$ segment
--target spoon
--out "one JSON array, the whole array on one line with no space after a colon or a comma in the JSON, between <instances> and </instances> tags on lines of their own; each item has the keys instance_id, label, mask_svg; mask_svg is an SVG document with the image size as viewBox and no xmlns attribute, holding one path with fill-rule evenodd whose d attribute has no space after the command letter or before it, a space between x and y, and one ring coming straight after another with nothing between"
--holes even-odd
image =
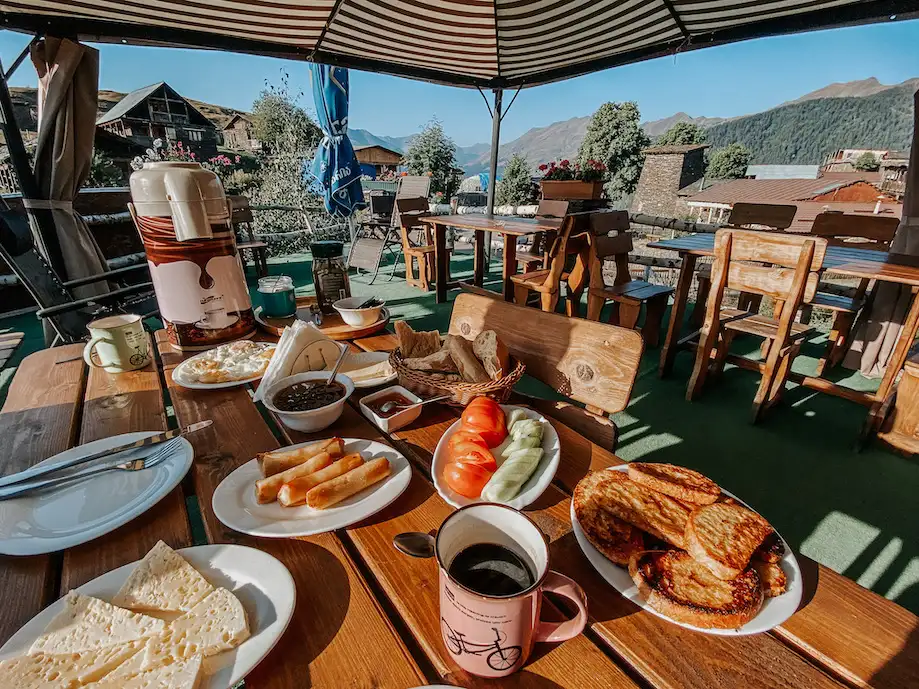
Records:
<instances>
[{"instance_id":1,"label":"spoon","mask_svg":"<svg viewBox=\"0 0 919 689\"><path fill-rule=\"evenodd\" d=\"M406 410L417 406L421 406L430 403L452 398L453 394L449 394L432 398L408 405L401 405L394 401L388 401L381 405L380 410L382 414L387 414L396 409L402 410Z\"/></svg>"},{"instance_id":2,"label":"spoon","mask_svg":"<svg viewBox=\"0 0 919 689\"><path fill-rule=\"evenodd\" d=\"M343 346L340 354L333 368L330 373L329 377L326 384L331 385L336 375L347 355L349 350L347 346Z\"/></svg>"},{"instance_id":3,"label":"spoon","mask_svg":"<svg viewBox=\"0 0 919 689\"><path fill-rule=\"evenodd\" d=\"M434 537L429 534L420 532L405 532L396 535L393 539L393 544L396 549L407 555L418 558L430 558L434 556L435 541Z\"/></svg>"}]
</instances>

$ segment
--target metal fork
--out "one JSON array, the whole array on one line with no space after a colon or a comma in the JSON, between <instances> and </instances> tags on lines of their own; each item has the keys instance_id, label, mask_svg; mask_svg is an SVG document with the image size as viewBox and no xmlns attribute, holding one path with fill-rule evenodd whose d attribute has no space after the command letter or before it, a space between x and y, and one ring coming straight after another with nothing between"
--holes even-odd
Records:
<instances>
[{"instance_id":1,"label":"metal fork","mask_svg":"<svg viewBox=\"0 0 919 689\"><path fill-rule=\"evenodd\" d=\"M83 479L113 470L130 471L137 471L152 468L167 459L171 452L179 443L180 438L176 438L165 443L159 448L147 456L113 465L91 467L74 473L49 479L23 483L7 487L0 488L0 501L19 497L36 490L47 488L74 481Z\"/></svg>"}]
</instances>

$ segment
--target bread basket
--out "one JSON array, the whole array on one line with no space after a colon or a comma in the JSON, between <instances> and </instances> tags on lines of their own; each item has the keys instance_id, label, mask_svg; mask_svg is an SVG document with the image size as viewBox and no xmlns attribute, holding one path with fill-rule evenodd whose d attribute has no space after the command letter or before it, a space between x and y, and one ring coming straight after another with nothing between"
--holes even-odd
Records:
<instances>
[{"instance_id":1,"label":"bread basket","mask_svg":"<svg viewBox=\"0 0 919 689\"><path fill-rule=\"evenodd\" d=\"M446 404L464 407L476 397L486 396L500 403L506 402L510 395L514 385L520 380L525 370L524 364L512 356L511 363L511 372L500 379L487 381L483 383L455 382L444 380L437 374L413 370L404 365L401 350L397 348L390 353L389 362L398 375L399 384L423 398L449 394L453 395L452 399L445 401Z\"/></svg>"}]
</instances>

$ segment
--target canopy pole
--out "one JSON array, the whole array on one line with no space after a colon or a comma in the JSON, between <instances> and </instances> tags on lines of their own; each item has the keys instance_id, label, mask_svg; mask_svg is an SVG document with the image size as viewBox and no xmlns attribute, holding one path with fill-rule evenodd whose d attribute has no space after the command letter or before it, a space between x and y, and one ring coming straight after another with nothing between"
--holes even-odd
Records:
<instances>
[{"instance_id":1,"label":"canopy pole","mask_svg":"<svg viewBox=\"0 0 919 689\"><path fill-rule=\"evenodd\" d=\"M494 106L492 110L493 125L492 131L489 184L487 194L486 217L491 218L493 217L495 195L496 189L496 181L498 158L498 151L500 139L500 130L502 111L502 99L503 93L502 89L494 89Z\"/></svg>"}]
</instances>

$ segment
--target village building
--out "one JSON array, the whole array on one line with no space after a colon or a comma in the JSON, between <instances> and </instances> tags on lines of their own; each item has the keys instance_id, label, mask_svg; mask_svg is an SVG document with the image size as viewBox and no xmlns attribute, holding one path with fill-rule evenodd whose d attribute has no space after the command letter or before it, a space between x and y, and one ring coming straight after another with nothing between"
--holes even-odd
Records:
<instances>
[{"instance_id":1,"label":"village building","mask_svg":"<svg viewBox=\"0 0 919 689\"><path fill-rule=\"evenodd\" d=\"M892 151L885 149L840 149L826 156L822 169L825 172L852 172L857 170L856 165L858 158L865 154L870 154L879 161L888 156Z\"/></svg>"},{"instance_id":2,"label":"village building","mask_svg":"<svg viewBox=\"0 0 919 689\"><path fill-rule=\"evenodd\" d=\"M375 179L389 172L395 173L397 168L401 163L403 156L401 152L378 145L355 146L355 154L360 165L362 175Z\"/></svg>"},{"instance_id":3,"label":"village building","mask_svg":"<svg viewBox=\"0 0 919 689\"><path fill-rule=\"evenodd\" d=\"M704 153L708 145L674 145L653 147L643 151L645 159L636 189L632 199L630 210L635 213L641 213L654 216L681 217L679 191L684 188L703 179L705 166Z\"/></svg>"},{"instance_id":4,"label":"village building","mask_svg":"<svg viewBox=\"0 0 919 689\"><path fill-rule=\"evenodd\" d=\"M146 147L151 147L155 139L161 139L166 145L180 142L200 159L206 159L217 155L218 134L217 127L188 101L163 81L131 92L97 120L97 125L112 133L129 139Z\"/></svg>"},{"instance_id":5,"label":"village building","mask_svg":"<svg viewBox=\"0 0 919 689\"><path fill-rule=\"evenodd\" d=\"M261 143L255 135L253 121L238 112L229 121L224 127L222 131L224 146L234 150L250 152L256 152L261 151L262 147Z\"/></svg>"}]
</instances>

